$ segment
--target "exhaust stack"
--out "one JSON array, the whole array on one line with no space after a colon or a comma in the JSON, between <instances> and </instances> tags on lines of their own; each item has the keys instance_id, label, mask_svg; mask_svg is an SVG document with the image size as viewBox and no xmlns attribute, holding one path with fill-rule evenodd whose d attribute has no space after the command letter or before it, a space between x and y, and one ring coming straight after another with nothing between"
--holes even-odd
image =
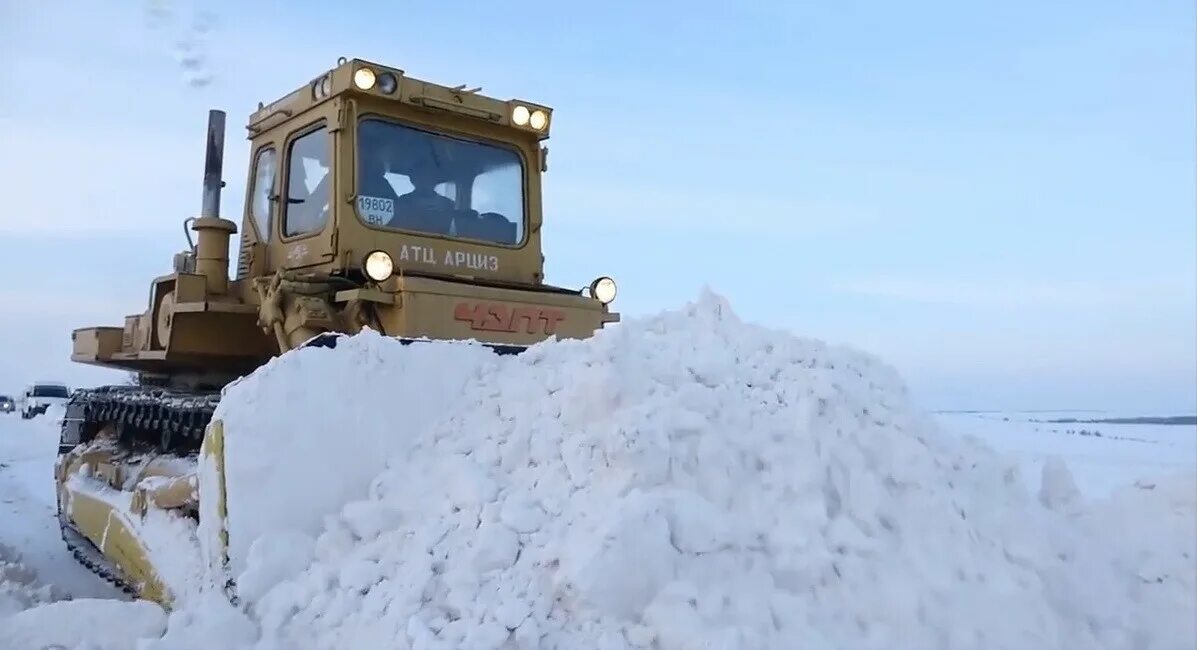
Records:
<instances>
[{"instance_id":1,"label":"exhaust stack","mask_svg":"<svg viewBox=\"0 0 1197 650\"><path fill-rule=\"evenodd\" d=\"M203 183L203 194L201 214L201 218L219 218L221 191L224 185L222 178L222 172L226 115L224 111L214 109L209 111Z\"/></svg>"},{"instance_id":2,"label":"exhaust stack","mask_svg":"<svg viewBox=\"0 0 1197 650\"><path fill-rule=\"evenodd\" d=\"M201 214L191 226L197 233L195 272L205 276L208 294L221 295L227 293L229 277L229 237L238 230L233 222L220 218L220 197L224 183L222 179L222 168L225 133L225 112L218 110L209 110Z\"/></svg>"}]
</instances>

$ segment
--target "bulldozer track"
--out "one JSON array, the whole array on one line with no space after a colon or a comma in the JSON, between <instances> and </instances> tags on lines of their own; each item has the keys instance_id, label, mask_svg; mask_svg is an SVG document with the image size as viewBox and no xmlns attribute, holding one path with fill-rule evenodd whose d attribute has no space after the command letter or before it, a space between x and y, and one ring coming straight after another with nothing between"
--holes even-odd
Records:
<instances>
[{"instance_id":1,"label":"bulldozer track","mask_svg":"<svg viewBox=\"0 0 1197 650\"><path fill-rule=\"evenodd\" d=\"M205 430L219 401L220 393L216 391L190 391L157 387L129 386L106 386L75 391L67 403L63 420L60 453L92 439L106 426L113 425L120 446L130 450L152 446L163 452L190 453L199 451Z\"/></svg>"},{"instance_id":2,"label":"bulldozer track","mask_svg":"<svg viewBox=\"0 0 1197 650\"><path fill-rule=\"evenodd\" d=\"M122 573L103 557L102 553L89 540L70 525L60 510L59 515L60 530L63 540L77 562L97 576L114 587L131 596L137 596L137 589L124 577Z\"/></svg>"},{"instance_id":3,"label":"bulldozer track","mask_svg":"<svg viewBox=\"0 0 1197 650\"><path fill-rule=\"evenodd\" d=\"M182 455L190 455L198 452L206 428L215 410L220 394L214 391L188 391L155 387L131 386L106 386L76 391L67 402L60 432L59 456L89 442L106 427L114 427L118 446L131 452L150 449ZM136 596L139 590L102 553L88 538L74 528L59 502L58 517L62 539L77 561L97 576L125 593Z\"/></svg>"}]
</instances>

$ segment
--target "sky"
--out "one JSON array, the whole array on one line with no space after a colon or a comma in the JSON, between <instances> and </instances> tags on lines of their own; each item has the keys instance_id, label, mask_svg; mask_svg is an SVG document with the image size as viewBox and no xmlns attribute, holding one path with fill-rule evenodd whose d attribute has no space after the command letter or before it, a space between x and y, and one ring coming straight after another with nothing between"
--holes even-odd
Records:
<instances>
[{"instance_id":1,"label":"sky","mask_svg":"<svg viewBox=\"0 0 1197 650\"><path fill-rule=\"evenodd\" d=\"M967 3L838 1L635 3L417 3L413 2L0 0L0 143L0 176L7 209L0 211L0 305L0 393L44 377L90 386L121 377L69 362L70 332L75 327L112 324L145 308L151 278L170 272L171 255L185 247L182 220L198 214L206 111L218 107L229 112L223 215L240 223L247 162L244 122L258 104L278 98L333 66L340 55L374 60L447 85L468 84L500 98L522 98L555 108L543 234L548 282L577 287L605 274L619 281L618 309L628 319L682 306L707 287L727 298L742 319L874 353L900 370L919 405L929 409L1090 409L1189 413L1197 409L1197 242L1194 15L1192 0ZM197 64L181 63L180 44Z\"/></svg>"}]
</instances>

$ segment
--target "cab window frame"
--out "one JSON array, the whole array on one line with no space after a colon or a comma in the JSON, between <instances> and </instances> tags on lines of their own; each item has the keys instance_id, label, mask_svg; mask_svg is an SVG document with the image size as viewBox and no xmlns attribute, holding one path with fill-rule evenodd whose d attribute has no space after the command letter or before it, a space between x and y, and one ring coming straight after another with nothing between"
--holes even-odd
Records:
<instances>
[{"instance_id":1,"label":"cab window frame","mask_svg":"<svg viewBox=\"0 0 1197 650\"><path fill-rule=\"evenodd\" d=\"M354 142L352 168L352 193L355 199L352 203L351 209L359 224L375 232L432 238L454 243L498 248L515 251L525 249L531 241L530 184L531 165L524 149L510 142L491 139L457 130L415 123L392 115L370 112L357 115L353 131ZM409 129L430 135L503 149L514 154L519 162L520 180L520 205L519 240L513 244L417 230L381 226L369 223L359 211L356 199L360 188L361 162L360 127L365 121L377 121Z\"/></svg>"},{"instance_id":2,"label":"cab window frame","mask_svg":"<svg viewBox=\"0 0 1197 650\"><path fill-rule=\"evenodd\" d=\"M258 147L254 152L252 158L252 164L246 201L246 211L248 219L258 237L259 242L268 243L274 239L275 225L279 220L274 213L278 207L280 195L278 186L282 175L279 152L275 142L269 142ZM271 187L267 195L266 214L266 222L264 226L258 220L258 216L255 212L256 206L255 200L258 189L259 172L262 158L265 153L273 153L275 161L275 168Z\"/></svg>"},{"instance_id":3,"label":"cab window frame","mask_svg":"<svg viewBox=\"0 0 1197 650\"><path fill-rule=\"evenodd\" d=\"M286 170L281 178L279 191L276 195L276 202L280 204L277 230L280 242L287 243L320 236L335 222L336 216L335 188L336 178L336 138L327 118L321 118L291 132L284 141L282 149L285 153L285 166L280 164L280 170ZM295 144L300 140L322 130L325 134L328 148L329 166L327 174L329 181L328 193L329 205L329 215L322 225L311 230L291 235L287 235L287 224L292 167L292 157Z\"/></svg>"}]
</instances>

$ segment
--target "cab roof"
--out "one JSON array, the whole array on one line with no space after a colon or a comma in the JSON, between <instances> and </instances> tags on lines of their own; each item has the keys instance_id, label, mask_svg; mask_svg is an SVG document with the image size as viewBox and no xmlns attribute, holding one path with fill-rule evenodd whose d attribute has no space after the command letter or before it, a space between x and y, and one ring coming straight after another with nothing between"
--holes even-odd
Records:
<instances>
[{"instance_id":1,"label":"cab roof","mask_svg":"<svg viewBox=\"0 0 1197 650\"><path fill-rule=\"evenodd\" d=\"M552 120L552 109L541 104L515 99L503 100L481 94L481 88L468 88L464 85L451 87L407 76L403 70L360 59L341 59L336 67L286 95L268 104L262 104L250 115L247 126L251 137L277 123L340 96L349 95L389 98L406 107L430 111L443 111L466 116L534 134L540 139L548 139Z\"/></svg>"}]
</instances>

